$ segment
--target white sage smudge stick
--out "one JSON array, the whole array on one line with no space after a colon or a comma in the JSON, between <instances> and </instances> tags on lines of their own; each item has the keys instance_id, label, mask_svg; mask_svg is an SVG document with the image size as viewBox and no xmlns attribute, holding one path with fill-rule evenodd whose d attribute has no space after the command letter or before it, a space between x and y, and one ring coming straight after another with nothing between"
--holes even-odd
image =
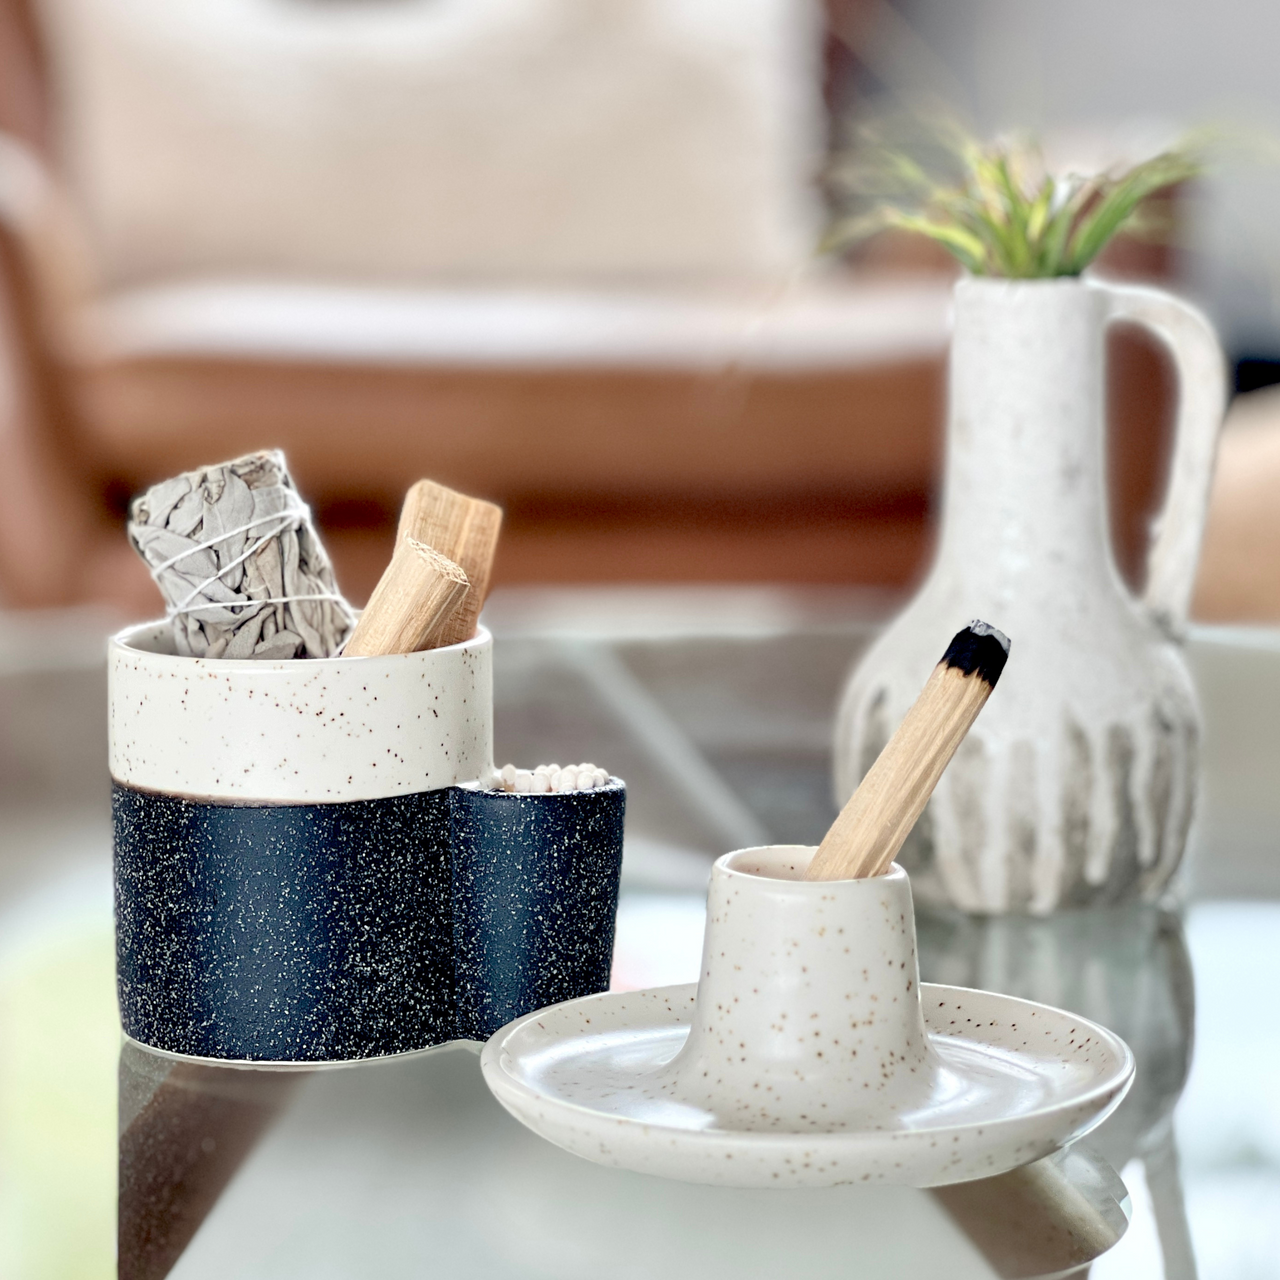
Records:
<instances>
[{"instance_id":1,"label":"white sage smudge stick","mask_svg":"<svg viewBox=\"0 0 1280 1280\"><path fill-rule=\"evenodd\" d=\"M165 599L179 655L231 659L323 658L335 655L353 627L353 613L337 589L331 565L289 475L282 452L270 451L195 470L156 484L131 504L128 537L148 566Z\"/></svg>"}]
</instances>

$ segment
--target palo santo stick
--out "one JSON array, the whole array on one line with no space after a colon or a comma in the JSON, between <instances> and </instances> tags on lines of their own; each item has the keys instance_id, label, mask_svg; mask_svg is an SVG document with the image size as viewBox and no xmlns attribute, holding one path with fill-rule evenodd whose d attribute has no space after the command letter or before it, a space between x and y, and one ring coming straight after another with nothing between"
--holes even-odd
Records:
<instances>
[{"instance_id":1,"label":"palo santo stick","mask_svg":"<svg viewBox=\"0 0 1280 1280\"><path fill-rule=\"evenodd\" d=\"M925 807L944 770L990 696L1007 660L1010 642L1002 633L985 623L976 621L956 636L903 721L832 825L804 875L809 880L873 877L886 872Z\"/></svg>"},{"instance_id":2,"label":"palo santo stick","mask_svg":"<svg viewBox=\"0 0 1280 1280\"><path fill-rule=\"evenodd\" d=\"M398 541L391 561L381 578L343 651L343 656L370 656L413 652L441 645L440 635L461 604L468 591L468 579L460 567L434 549L411 537Z\"/></svg>"},{"instance_id":3,"label":"palo santo stick","mask_svg":"<svg viewBox=\"0 0 1280 1280\"><path fill-rule=\"evenodd\" d=\"M410 537L435 549L462 568L470 584L470 589L456 613L449 619L436 644L442 646L469 640L475 633L477 618L487 593L502 519L502 509L494 504L466 496L429 480L421 480L411 487L406 496L399 521L398 542Z\"/></svg>"}]
</instances>

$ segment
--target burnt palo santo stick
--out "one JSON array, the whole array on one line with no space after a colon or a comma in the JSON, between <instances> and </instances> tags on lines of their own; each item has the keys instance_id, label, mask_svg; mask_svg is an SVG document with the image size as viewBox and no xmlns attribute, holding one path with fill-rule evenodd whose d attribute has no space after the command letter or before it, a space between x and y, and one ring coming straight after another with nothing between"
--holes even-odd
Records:
<instances>
[{"instance_id":1,"label":"burnt palo santo stick","mask_svg":"<svg viewBox=\"0 0 1280 1280\"><path fill-rule=\"evenodd\" d=\"M864 878L886 872L919 817L945 769L996 685L1007 659L1010 641L991 625L976 621L956 635L907 715L830 828L804 875L807 880Z\"/></svg>"},{"instance_id":2,"label":"burnt palo santo stick","mask_svg":"<svg viewBox=\"0 0 1280 1280\"><path fill-rule=\"evenodd\" d=\"M397 542L391 561L381 577L343 651L343 656L375 656L413 652L441 646L440 636L468 593L468 579L460 567L432 548L411 537Z\"/></svg>"}]
</instances>

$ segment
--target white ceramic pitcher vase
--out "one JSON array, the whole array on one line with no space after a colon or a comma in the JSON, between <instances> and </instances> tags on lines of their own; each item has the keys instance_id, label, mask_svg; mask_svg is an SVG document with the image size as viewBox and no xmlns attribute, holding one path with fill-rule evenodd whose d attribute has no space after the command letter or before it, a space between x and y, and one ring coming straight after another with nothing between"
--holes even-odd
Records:
<instances>
[{"instance_id":1,"label":"white ceramic pitcher vase","mask_svg":"<svg viewBox=\"0 0 1280 1280\"><path fill-rule=\"evenodd\" d=\"M1224 362L1211 328L1198 312L1161 291L1076 279L1021 281L966 279L957 284L950 368L947 467L940 549L925 585L855 669L845 689L836 727L836 789L841 800L850 794L915 698L953 633L977 616L1007 632L1014 647L999 687L948 769L899 860L910 871L917 901L981 912L1049 912L1061 906L1157 895L1181 859L1195 801L1199 712L1180 646L1204 524L1217 435L1225 403ZM1180 396L1167 497L1151 552L1145 594L1135 600L1118 575L1109 543L1104 445L1104 335L1110 322L1124 320L1150 328L1170 348L1178 368Z\"/></svg>"}]
</instances>

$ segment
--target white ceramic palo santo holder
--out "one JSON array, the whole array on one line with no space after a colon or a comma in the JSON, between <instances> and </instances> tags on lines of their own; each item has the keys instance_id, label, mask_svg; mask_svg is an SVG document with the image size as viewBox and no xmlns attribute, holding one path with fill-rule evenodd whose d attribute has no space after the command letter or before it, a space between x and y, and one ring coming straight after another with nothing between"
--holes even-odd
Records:
<instances>
[{"instance_id":1,"label":"white ceramic palo santo holder","mask_svg":"<svg viewBox=\"0 0 1280 1280\"><path fill-rule=\"evenodd\" d=\"M810 1133L881 1126L891 1115L920 1106L930 1091L933 1057L921 1013L913 911L907 875L898 867L877 878L820 883L803 880L813 849L776 846L740 851L719 859L712 872L701 978L687 1041L661 1077L660 1092L715 1115L720 1126L759 1132Z\"/></svg>"},{"instance_id":2,"label":"white ceramic palo santo holder","mask_svg":"<svg viewBox=\"0 0 1280 1280\"><path fill-rule=\"evenodd\" d=\"M845 820L855 796L821 848L775 846L728 853L712 867L700 984L597 996L556 1006L512 1023L489 1039L481 1064L492 1091L514 1116L559 1146L600 1163L696 1182L768 1187L887 1181L927 1186L990 1176L1040 1158L1091 1129L1117 1106L1132 1079L1133 1058L1121 1039L1073 1014L993 993L919 984L909 878L891 859L989 692L970 688L977 667L943 661L921 700L922 713L899 730L917 748L905 754L898 736L898 786L886 768L868 775L862 825ZM930 706L943 734L920 733ZM968 636L983 640L991 630L958 635L948 655ZM895 759L893 741L880 759Z\"/></svg>"}]
</instances>

